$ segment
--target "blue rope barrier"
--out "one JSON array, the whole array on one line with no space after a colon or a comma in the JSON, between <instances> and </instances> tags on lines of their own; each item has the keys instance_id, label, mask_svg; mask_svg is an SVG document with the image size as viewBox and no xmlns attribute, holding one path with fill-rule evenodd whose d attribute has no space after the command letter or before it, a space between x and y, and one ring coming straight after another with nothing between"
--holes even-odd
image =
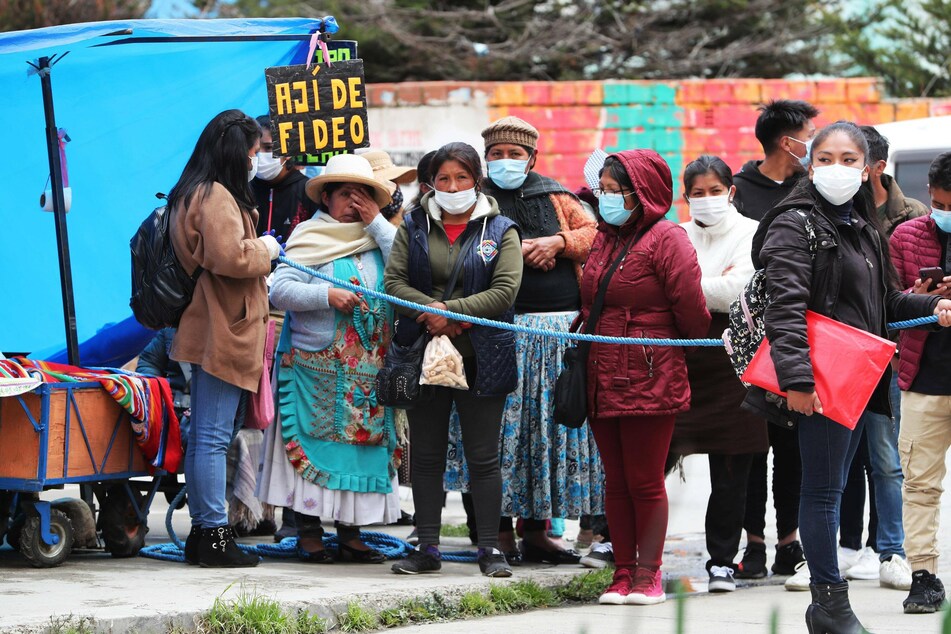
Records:
<instances>
[{"instance_id":1,"label":"blue rope barrier","mask_svg":"<svg viewBox=\"0 0 951 634\"><path fill-rule=\"evenodd\" d=\"M340 287L413 310L435 314L446 318L468 323L540 336L554 337L569 340L628 345L644 345L694 347L721 347L725 344L719 339L679 339L615 337L581 333L563 332L539 329L487 319L435 308L402 299L323 274L315 270L290 260L284 256L279 256L278 261L317 278Z\"/></svg>"},{"instance_id":2,"label":"blue rope barrier","mask_svg":"<svg viewBox=\"0 0 951 634\"><path fill-rule=\"evenodd\" d=\"M380 552L389 560L403 559L414 549L413 545L389 534L361 530L360 537L364 543ZM277 544L269 544L265 543L253 545L237 544L242 551L264 557L283 559L296 559L298 555L297 545L298 541L296 537L287 537ZM140 556L159 560L184 563L184 553L176 537L172 533L173 542L146 546L139 551ZM442 553L442 561L464 563L474 563L477 559L477 551L454 551ZM337 534L328 533L323 536L324 547L333 553L339 550Z\"/></svg>"},{"instance_id":3,"label":"blue rope barrier","mask_svg":"<svg viewBox=\"0 0 951 634\"><path fill-rule=\"evenodd\" d=\"M568 340L625 345L663 346L678 347L724 347L724 342L720 339L686 339L618 337L537 329L517 324L512 324L435 308L406 300L324 274L293 261L283 255L278 257L278 261L290 267L342 288L409 309L434 314L457 321L544 337L552 337ZM898 330L936 323L938 316L925 317L886 324L889 330Z\"/></svg>"}]
</instances>

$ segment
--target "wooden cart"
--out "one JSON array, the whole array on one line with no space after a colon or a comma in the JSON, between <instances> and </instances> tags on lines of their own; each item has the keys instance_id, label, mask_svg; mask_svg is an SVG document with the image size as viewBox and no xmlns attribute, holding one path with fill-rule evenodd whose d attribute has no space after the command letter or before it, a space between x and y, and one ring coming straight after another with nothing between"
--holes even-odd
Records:
<instances>
[{"instance_id":1,"label":"wooden cart","mask_svg":"<svg viewBox=\"0 0 951 634\"><path fill-rule=\"evenodd\" d=\"M69 555L73 544L73 528L67 516L46 502L35 500L35 493L69 484L90 484L99 502L98 525L107 551L116 556L134 556L144 543L148 511L164 472L152 473L135 442L132 426L137 424L97 382L44 383L29 393L0 398L0 490L6 494L0 498L0 540L4 536L35 567L57 566ZM130 482L130 477L155 476L151 482Z\"/></svg>"}]
</instances>

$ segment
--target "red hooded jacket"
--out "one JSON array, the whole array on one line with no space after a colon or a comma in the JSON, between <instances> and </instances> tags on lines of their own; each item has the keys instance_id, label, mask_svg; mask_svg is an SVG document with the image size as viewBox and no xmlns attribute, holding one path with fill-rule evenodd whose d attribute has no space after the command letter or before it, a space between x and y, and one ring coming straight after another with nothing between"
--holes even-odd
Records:
<instances>
[{"instance_id":1,"label":"red hooded jacket","mask_svg":"<svg viewBox=\"0 0 951 634\"><path fill-rule=\"evenodd\" d=\"M918 277L920 268L940 266L941 246L938 241L936 224L929 215L911 219L897 226L890 239L891 258L899 277L900 282L904 288L911 288ZM930 330L924 329L908 329L900 331L899 348L900 355L898 385L903 390L909 390L918 373L921 359Z\"/></svg>"},{"instance_id":2,"label":"red hooded jacket","mask_svg":"<svg viewBox=\"0 0 951 634\"><path fill-rule=\"evenodd\" d=\"M701 274L695 251L682 227L663 218L672 203L672 181L669 167L659 154L650 150L631 150L612 155L620 160L632 182L644 212L619 228L602 221L583 272L581 291L582 318L586 319L603 276L614 260L636 235L642 235L615 271L609 283L602 313L595 332L607 336L665 338L700 338L706 335L711 320L701 288ZM591 418L675 414L689 409L690 393L683 348L676 347L596 344L592 345L588 363L588 405Z\"/></svg>"}]
</instances>

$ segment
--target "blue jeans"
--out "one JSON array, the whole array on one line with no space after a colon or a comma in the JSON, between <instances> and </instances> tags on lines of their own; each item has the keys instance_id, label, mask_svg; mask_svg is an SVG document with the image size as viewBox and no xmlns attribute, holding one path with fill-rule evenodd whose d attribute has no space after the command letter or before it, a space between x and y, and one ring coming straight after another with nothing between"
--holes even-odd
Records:
<instances>
[{"instance_id":1,"label":"blue jeans","mask_svg":"<svg viewBox=\"0 0 951 634\"><path fill-rule=\"evenodd\" d=\"M860 418L854 432L820 414L814 414L808 417L801 417L798 424L799 443L802 466L802 479L799 514L799 528L801 541L809 566L812 584L834 584L842 581L839 571L837 556L837 536L839 528L841 498L851 463L861 439L866 416Z\"/></svg>"},{"instance_id":2,"label":"blue jeans","mask_svg":"<svg viewBox=\"0 0 951 634\"><path fill-rule=\"evenodd\" d=\"M235 419L242 393L242 389L206 373L198 364L193 364L191 387L191 416L185 460L185 476L188 494L188 504L193 526L208 528L228 525L226 505L226 466L227 454L235 429Z\"/></svg>"},{"instance_id":3,"label":"blue jeans","mask_svg":"<svg viewBox=\"0 0 951 634\"><path fill-rule=\"evenodd\" d=\"M902 520L902 494L903 478L898 451L898 421L887 416L866 411L863 416L868 446L878 520L876 539L877 552L882 560L896 554L905 557L903 546L904 536ZM893 409L897 406L893 401Z\"/></svg>"}]
</instances>

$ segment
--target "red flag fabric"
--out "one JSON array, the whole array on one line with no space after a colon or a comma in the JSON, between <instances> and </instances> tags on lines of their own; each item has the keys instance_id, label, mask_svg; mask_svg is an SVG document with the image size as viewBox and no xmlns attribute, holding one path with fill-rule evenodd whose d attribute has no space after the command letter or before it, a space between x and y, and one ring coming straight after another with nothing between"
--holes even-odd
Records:
<instances>
[{"instance_id":1,"label":"red flag fabric","mask_svg":"<svg viewBox=\"0 0 951 634\"><path fill-rule=\"evenodd\" d=\"M896 343L811 311L806 311L807 334L815 382L815 389L823 408L823 415L850 429L854 429L895 352ZM786 393L779 390L779 383L770 354L770 344L765 338L742 377L744 381L785 397Z\"/></svg>"}]
</instances>

